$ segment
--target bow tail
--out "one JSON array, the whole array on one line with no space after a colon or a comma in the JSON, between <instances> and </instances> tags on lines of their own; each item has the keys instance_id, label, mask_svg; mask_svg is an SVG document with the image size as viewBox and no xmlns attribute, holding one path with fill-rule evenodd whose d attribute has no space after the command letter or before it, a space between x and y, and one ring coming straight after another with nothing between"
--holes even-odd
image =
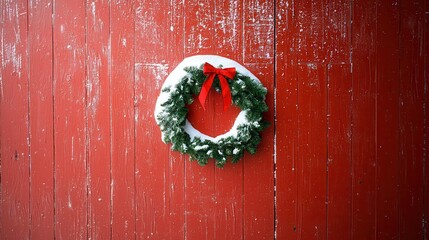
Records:
<instances>
[{"instance_id":1,"label":"bow tail","mask_svg":"<svg viewBox=\"0 0 429 240\"><path fill-rule=\"evenodd\" d=\"M220 75L218 75L220 82L220 86L221 84L223 98L224 106L224 111L232 104L231 93L228 83L224 76Z\"/></svg>"},{"instance_id":2,"label":"bow tail","mask_svg":"<svg viewBox=\"0 0 429 240\"><path fill-rule=\"evenodd\" d=\"M215 74L210 74L207 79L204 83L200 92L199 96L199 100L204 110L205 110L205 101L208 94L210 90L214 80Z\"/></svg>"}]
</instances>

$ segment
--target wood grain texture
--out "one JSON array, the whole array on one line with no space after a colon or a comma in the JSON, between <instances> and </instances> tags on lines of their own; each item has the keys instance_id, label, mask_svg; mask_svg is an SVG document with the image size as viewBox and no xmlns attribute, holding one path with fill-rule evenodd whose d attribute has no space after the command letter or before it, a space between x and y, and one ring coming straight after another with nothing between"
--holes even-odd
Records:
<instances>
[{"instance_id":1,"label":"wood grain texture","mask_svg":"<svg viewBox=\"0 0 429 240\"><path fill-rule=\"evenodd\" d=\"M429 20L429 1L426 1L426 6L424 26L424 35L423 39L424 47L424 65L425 87L425 111L424 115L425 121L425 146L424 171L423 178L424 184L423 182L424 194L423 200L424 214L424 238L425 240L429 239L429 232L428 228L429 224L429 178L428 180L429 172L429 166L428 153L429 141L426 141L429 135L429 129L427 125L429 117L429 108L427 107L429 103L428 87L429 81Z\"/></svg>"},{"instance_id":2,"label":"wood grain texture","mask_svg":"<svg viewBox=\"0 0 429 240\"><path fill-rule=\"evenodd\" d=\"M274 230L274 177L273 173L274 167L274 145L272 140L268 141L262 140L258 147L258 151L255 155L247 154L243 157L244 165L244 214L243 218L244 238L257 239L274 239ZM244 12L243 29L244 58L243 63L254 75L258 77L267 90L266 100L269 110L264 114L264 118L271 123L274 122L274 31L274 3L270 1L256 1L251 0L244 1L243 8L248 10ZM271 125L261 133L262 139L274 139L274 126Z\"/></svg>"},{"instance_id":3,"label":"wood grain texture","mask_svg":"<svg viewBox=\"0 0 429 240\"><path fill-rule=\"evenodd\" d=\"M85 122L86 114L86 97L85 68L86 64L85 33L85 1L56 1L54 8L55 15L53 28L54 50L54 81L53 85L54 97L54 120L55 170L55 233L57 238L64 238L83 239L87 238L87 164L87 154L86 135L87 127Z\"/></svg>"},{"instance_id":4,"label":"wood grain texture","mask_svg":"<svg viewBox=\"0 0 429 240\"><path fill-rule=\"evenodd\" d=\"M302 239L315 238L326 239L326 184L326 158L327 126L326 122L327 108L326 70L323 66L316 64L299 64L297 70L297 76L299 92L298 99L298 103L300 110L298 117L298 127L299 131L298 140L299 156L298 158L299 164L296 170L301 172L298 194L299 202L302 213L301 214L302 227L299 231Z\"/></svg>"},{"instance_id":5,"label":"wood grain texture","mask_svg":"<svg viewBox=\"0 0 429 240\"><path fill-rule=\"evenodd\" d=\"M134 239L136 234L135 197L136 186L135 179L135 123L134 119L135 81L134 77L135 45L134 37L135 17L135 2L115 0L110 2L110 9L111 23L110 27L111 35L111 65L110 90L112 94L110 96L111 120L110 124L111 128L111 181L111 230L113 239Z\"/></svg>"},{"instance_id":6,"label":"wood grain texture","mask_svg":"<svg viewBox=\"0 0 429 240\"><path fill-rule=\"evenodd\" d=\"M403 238L418 239L423 237L423 226L422 222L423 216L423 189L421 184L423 181L423 159L424 155L423 151L424 133L421 129L424 129L423 101L424 97L424 80L423 57L422 51L423 47L422 37L423 33L423 12L424 6L420 3L413 3L407 2L402 5L401 10L401 40L402 46L400 54L401 61L400 64L400 103L399 107L400 117L400 152L399 156L400 166L400 187L399 206L400 217L399 236Z\"/></svg>"},{"instance_id":7,"label":"wood grain texture","mask_svg":"<svg viewBox=\"0 0 429 240\"><path fill-rule=\"evenodd\" d=\"M352 38L352 61L353 65L352 74L353 87L352 118L353 125L352 132L352 168L351 173L353 177L352 184L352 239L376 239L376 168L377 164L376 153L376 85L375 58L376 46L374 39L376 32L375 24L371 24L375 21L376 11L376 3L372 1L360 1L354 1L353 10L353 26L354 34Z\"/></svg>"},{"instance_id":8,"label":"wood grain texture","mask_svg":"<svg viewBox=\"0 0 429 240\"><path fill-rule=\"evenodd\" d=\"M173 1L140 1L136 9L136 54L135 72L136 90L136 106L135 110L136 138L136 210L137 238L142 239L182 239L184 235L184 164L182 158L171 154L168 145L161 143L161 133L156 125L153 112L156 100L164 80L170 71L174 69L176 60L169 54L177 51L175 55L184 51L180 48L174 51L176 47L174 37L183 27L173 13L181 11L182 6Z\"/></svg>"},{"instance_id":9,"label":"wood grain texture","mask_svg":"<svg viewBox=\"0 0 429 240\"><path fill-rule=\"evenodd\" d=\"M30 1L28 6L29 16L28 34L29 68L29 104L30 126L30 154L31 158L30 175L30 206L31 224L30 235L32 239L54 239L54 233L54 189L54 152L53 129L53 70L52 19L53 5L51 0L45 1Z\"/></svg>"},{"instance_id":10,"label":"wood grain texture","mask_svg":"<svg viewBox=\"0 0 429 240\"><path fill-rule=\"evenodd\" d=\"M28 12L26 1L2 1L2 73L0 85L1 103L0 101L1 115L1 127L0 131L1 147L1 198L0 207L2 215L0 222L1 234L9 239L24 239L29 238L30 227L29 202L29 191L30 187L29 174L29 145L28 141L29 127L28 104L29 97L28 88L28 82L27 23L28 19L27 10Z\"/></svg>"},{"instance_id":11,"label":"wood grain texture","mask_svg":"<svg viewBox=\"0 0 429 240\"><path fill-rule=\"evenodd\" d=\"M212 160L204 168L194 162L190 162L186 155L185 170L185 238L194 239L214 239L216 235L215 216L212 209L216 204L215 185L215 166ZM209 54L214 52L214 38L213 34L214 28L214 9L215 1L201 1L187 2L184 6L184 15L191 17L185 18L184 27L184 41L185 57L197 54ZM207 113L203 112L201 105L196 101L190 106L188 116L189 120L197 129L210 135L216 135L214 132L214 91L210 91L211 93L206 102L206 109Z\"/></svg>"},{"instance_id":12,"label":"wood grain texture","mask_svg":"<svg viewBox=\"0 0 429 240\"><path fill-rule=\"evenodd\" d=\"M376 193L377 198L376 207L377 214L376 224L377 228L376 239L391 239L398 235L399 216L398 211L399 179L398 175L399 171L399 107L400 57L399 53L400 45L400 22L399 1L380 1L376 9L384 9L377 12L377 29L384 29L381 31L377 31L376 38L376 78L377 84L376 89L377 93L376 102L376 122L377 126L376 139L377 162L376 173L377 188Z\"/></svg>"},{"instance_id":13,"label":"wood grain texture","mask_svg":"<svg viewBox=\"0 0 429 240\"><path fill-rule=\"evenodd\" d=\"M111 148L110 136L111 132L110 125L110 82L109 84L111 67L109 65L110 50L111 46L109 32L110 21L109 6L108 1L87 1L85 6L86 10L86 85L86 124L88 129L86 142L88 150L87 154L88 208L87 212L88 218L88 238L95 239L109 239L111 235L110 228L110 222L111 200L110 196L111 188L110 184L111 162L110 152Z\"/></svg>"},{"instance_id":14,"label":"wood grain texture","mask_svg":"<svg viewBox=\"0 0 429 240\"><path fill-rule=\"evenodd\" d=\"M216 202L214 212L216 230L215 239L243 239L243 213L244 209L243 204L243 192L244 188L243 177L243 161L234 164L228 163L223 169L215 168L215 194ZM243 17L243 1L223 0L215 2L214 15L214 33L216 37L214 39L215 53L219 55L231 58L241 63L243 59L243 37L240 33L242 29L243 25L242 21ZM214 112L217 112L214 116L214 132L217 134L222 134L228 131L233 125L236 118L240 111L238 107L231 105L225 112L223 109L223 99L221 94L215 92L214 99Z\"/></svg>"},{"instance_id":15,"label":"wood grain texture","mask_svg":"<svg viewBox=\"0 0 429 240\"><path fill-rule=\"evenodd\" d=\"M297 71L297 58L295 53L296 47L294 40L296 33L294 7L294 1L285 1L276 4L276 59L275 63L276 67L275 77L276 81L275 96L276 101L275 125L276 130L275 134L276 192L276 233L278 239L285 239L289 237L294 239L298 238L298 229L302 229L299 220L300 213L298 202L298 181L301 172L297 171L298 163L298 84L296 73Z\"/></svg>"},{"instance_id":16,"label":"wood grain texture","mask_svg":"<svg viewBox=\"0 0 429 240\"><path fill-rule=\"evenodd\" d=\"M351 237L352 219L351 205L352 193L352 176L350 172L352 164L352 81L351 66L348 64L329 64L327 70L327 162L327 239L348 239Z\"/></svg>"}]
</instances>

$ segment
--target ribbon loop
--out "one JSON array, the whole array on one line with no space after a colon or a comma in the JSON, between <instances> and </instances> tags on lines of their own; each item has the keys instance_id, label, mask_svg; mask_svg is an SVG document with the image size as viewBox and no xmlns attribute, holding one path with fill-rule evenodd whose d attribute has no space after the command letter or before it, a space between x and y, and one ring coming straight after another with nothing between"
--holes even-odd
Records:
<instances>
[{"instance_id":1,"label":"ribbon loop","mask_svg":"<svg viewBox=\"0 0 429 240\"><path fill-rule=\"evenodd\" d=\"M232 101L231 92L226 78L233 80L236 74L236 70L234 67L230 68L216 68L210 64L206 62L203 67L203 72L207 77L203 85L199 95L199 100L204 110L205 110L204 103L213 83L215 77L218 76L220 83L222 91L223 98L224 104L224 111L231 105Z\"/></svg>"}]
</instances>

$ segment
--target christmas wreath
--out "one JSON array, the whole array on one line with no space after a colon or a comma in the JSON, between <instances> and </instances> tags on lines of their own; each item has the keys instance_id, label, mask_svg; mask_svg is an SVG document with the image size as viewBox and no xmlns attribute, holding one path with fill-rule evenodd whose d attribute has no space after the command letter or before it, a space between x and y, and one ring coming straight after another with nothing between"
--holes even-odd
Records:
<instances>
[{"instance_id":1,"label":"christmas wreath","mask_svg":"<svg viewBox=\"0 0 429 240\"><path fill-rule=\"evenodd\" d=\"M262 117L262 113L268 110L265 100L267 90L253 74L241 65L230 59L213 55L198 55L186 58L172 71L163 84L160 95L157 100L154 114L155 119L161 130L163 143L172 143L172 149L191 156L190 160L197 160L200 165L206 165L209 159L214 158L217 166L222 168L229 158L236 163L243 155L245 150L252 154L256 152L257 146L261 140L260 133L268 124ZM232 127L228 132L213 138L202 133L195 129L187 119L188 110L186 106L194 101L194 96L198 95L203 108L206 96L212 87L223 95L224 109L228 107L231 103L238 106L241 110Z\"/></svg>"}]
</instances>

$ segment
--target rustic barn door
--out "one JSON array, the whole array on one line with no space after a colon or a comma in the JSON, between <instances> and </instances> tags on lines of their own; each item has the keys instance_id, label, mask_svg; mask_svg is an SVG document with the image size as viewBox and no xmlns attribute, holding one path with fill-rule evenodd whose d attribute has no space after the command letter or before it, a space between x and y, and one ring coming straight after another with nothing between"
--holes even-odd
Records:
<instances>
[{"instance_id":1,"label":"rustic barn door","mask_svg":"<svg viewBox=\"0 0 429 240\"><path fill-rule=\"evenodd\" d=\"M148 0L4 0L0 2L1 40L0 63L0 239L397 239L428 239L428 105L429 2L422 0L405 1L391 0L308 0L304 1L228 0ZM230 58L240 63L258 77L268 90L267 101L270 110L263 116L272 123L262 134L262 141L255 155L247 154L238 163L219 168L211 161L204 167L189 161L189 157L170 150L170 146L162 143L160 131L154 120L154 106L165 78L184 58L198 54L214 54ZM223 112L221 95L211 90L204 111L198 103L190 105L188 118L199 130L211 136L216 136L230 129L239 111L235 106Z\"/></svg>"}]
</instances>

